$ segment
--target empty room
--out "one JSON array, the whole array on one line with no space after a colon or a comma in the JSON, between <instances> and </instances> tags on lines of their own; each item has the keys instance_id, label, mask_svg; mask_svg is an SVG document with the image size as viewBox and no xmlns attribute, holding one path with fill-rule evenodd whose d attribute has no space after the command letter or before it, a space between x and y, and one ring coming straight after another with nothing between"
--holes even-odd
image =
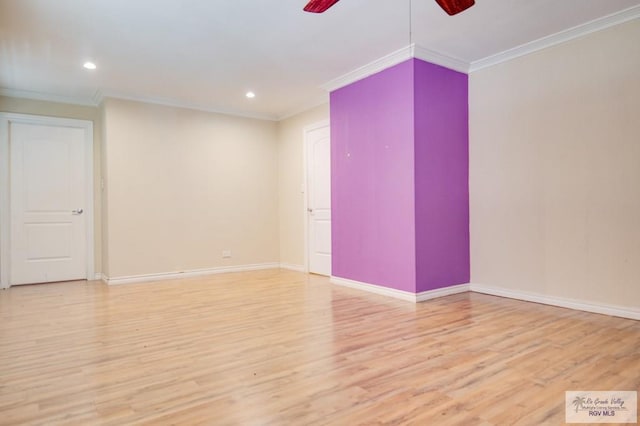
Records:
<instances>
[{"instance_id":1,"label":"empty room","mask_svg":"<svg viewBox=\"0 0 640 426\"><path fill-rule=\"evenodd\" d=\"M0 425L482 425L637 424L640 383L640 0L0 0Z\"/></svg>"}]
</instances>

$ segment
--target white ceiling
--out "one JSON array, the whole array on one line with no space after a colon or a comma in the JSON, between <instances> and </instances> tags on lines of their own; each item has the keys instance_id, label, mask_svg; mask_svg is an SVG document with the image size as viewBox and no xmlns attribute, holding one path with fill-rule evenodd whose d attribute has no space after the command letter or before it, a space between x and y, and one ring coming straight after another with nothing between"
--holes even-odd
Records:
<instances>
[{"instance_id":1,"label":"white ceiling","mask_svg":"<svg viewBox=\"0 0 640 426\"><path fill-rule=\"evenodd\" d=\"M637 19L640 14L640 0L477 0L474 7L454 17L447 16L433 0L342 0L323 15L308 14L301 10L307 0L0 0L0 93L64 99L89 103L101 95L123 97L272 119L280 118L327 100L324 84L412 43L471 66L492 60L486 58L531 42L594 21L601 27L620 20ZM98 69L90 72L82 68L83 62L90 59L96 62ZM258 96L250 101L243 94L252 89Z\"/></svg>"}]
</instances>

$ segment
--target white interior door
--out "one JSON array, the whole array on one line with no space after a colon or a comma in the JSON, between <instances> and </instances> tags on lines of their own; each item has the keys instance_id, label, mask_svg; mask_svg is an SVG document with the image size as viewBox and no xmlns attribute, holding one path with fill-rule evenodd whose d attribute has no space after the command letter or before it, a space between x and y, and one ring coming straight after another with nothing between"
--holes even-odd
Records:
<instances>
[{"instance_id":1,"label":"white interior door","mask_svg":"<svg viewBox=\"0 0 640 426\"><path fill-rule=\"evenodd\" d=\"M312 128L306 132L307 181L308 249L308 260L309 272L324 275L331 276L331 183L330 138L329 125Z\"/></svg>"},{"instance_id":2,"label":"white interior door","mask_svg":"<svg viewBox=\"0 0 640 426\"><path fill-rule=\"evenodd\" d=\"M11 224L9 281L11 285L81 279L87 278L87 255L86 212L87 208L85 162L85 129L81 128L10 122L8 131L10 160L10 195L9 200Z\"/></svg>"}]
</instances>

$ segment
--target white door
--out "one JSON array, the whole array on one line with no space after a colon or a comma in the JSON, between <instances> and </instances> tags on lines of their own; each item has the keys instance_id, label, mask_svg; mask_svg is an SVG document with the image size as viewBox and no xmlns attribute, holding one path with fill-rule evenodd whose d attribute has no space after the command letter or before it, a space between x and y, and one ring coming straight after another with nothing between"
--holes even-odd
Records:
<instances>
[{"instance_id":1,"label":"white door","mask_svg":"<svg viewBox=\"0 0 640 426\"><path fill-rule=\"evenodd\" d=\"M11 227L9 281L11 285L81 279L87 278L87 239L85 222L87 215L85 160L85 129L80 128L10 122L9 126L10 178L10 194L9 199Z\"/></svg>"},{"instance_id":2,"label":"white door","mask_svg":"<svg viewBox=\"0 0 640 426\"><path fill-rule=\"evenodd\" d=\"M331 187L330 134L328 124L320 127L311 128L305 132L306 148L307 190L308 240L308 260L309 272L324 275L331 276Z\"/></svg>"}]
</instances>

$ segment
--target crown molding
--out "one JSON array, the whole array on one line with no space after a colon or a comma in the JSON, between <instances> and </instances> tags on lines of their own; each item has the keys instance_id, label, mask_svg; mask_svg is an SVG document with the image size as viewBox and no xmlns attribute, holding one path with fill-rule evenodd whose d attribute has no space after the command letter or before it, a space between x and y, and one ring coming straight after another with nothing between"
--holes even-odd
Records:
<instances>
[{"instance_id":1,"label":"crown molding","mask_svg":"<svg viewBox=\"0 0 640 426\"><path fill-rule=\"evenodd\" d=\"M638 5L574 27L468 63L464 60L413 44L399 49L319 86L327 92L331 92L412 58L416 58L460 72L468 74L553 46L617 25L640 18L640 5ZM0 96L28 99L93 107L99 106L106 97L201 111L271 121L279 121L293 116L326 102L326 96L312 100L301 107L279 114L250 113L238 110L206 107L198 104L168 99L130 95L119 92L98 90L90 97L69 96L56 94L5 88L0 87Z\"/></svg>"},{"instance_id":2,"label":"crown molding","mask_svg":"<svg viewBox=\"0 0 640 426\"><path fill-rule=\"evenodd\" d=\"M98 106L101 105L104 99L104 97L102 91L98 89L94 94L92 98L92 100L94 103L94 104Z\"/></svg>"},{"instance_id":3,"label":"crown molding","mask_svg":"<svg viewBox=\"0 0 640 426\"><path fill-rule=\"evenodd\" d=\"M328 104L329 100L328 92L324 92L321 96L315 97L310 101L294 109L288 111L280 115L278 115L277 120L280 121L285 120L292 117L305 112L318 106Z\"/></svg>"},{"instance_id":4,"label":"crown molding","mask_svg":"<svg viewBox=\"0 0 640 426\"><path fill-rule=\"evenodd\" d=\"M110 98L144 103L193 110L211 113L221 114L240 117L270 121L278 121L278 116L271 114L249 113L244 111L220 108L211 108L194 103L179 101L171 99L140 96L131 95L115 91L104 91L100 93L102 99Z\"/></svg>"},{"instance_id":5,"label":"crown molding","mask_svg":"<svg viewBox=\"0 0 640 426\"><path fill-rule=\"evenodd\" d=\"M638 5L588 22L560 32L544 37L475 61L470 62L414 44L404 47L334 79L320 86L323 89L330 92L365 78L411 58L416 58L460 72L468 74L504 62L559 44L617 25L636 19L640 17L640 5Z\"/></svg>"},{"instance_id":6,"label":"crown molding","mask_svg":"<svg viewBox=\"0 0 640 426\"><path fill-rule=\"evenodd\" d=\"M461 59L419 46L415 44L411 44L356 69L326 83L321 86L322 89L330 92L355 82L412 58L416 58L460 72L467 73L469 69L469 64Z\"/></svg>"},{"instance_id":7,"label":"crown molding","mask_svg":"<svg viewBox=\"0 0 640 426\"><path fill-rule=\"evenodd\" d=\"M0 88L0 96L44 101L69 104L94 107L98 105L90 98L78 97L61 95L24 90L4 88Z\"/></svg>"},{"instance_id":8,"label":"crown molding","mask_svg":"<svg viewBox=\"0 0 640 426\"><path fill-rule=\"evenodd\" d=\"M522 56L578 38L640 17L640 5L638 5L588 22L554 34L547 36L472 62L469 67L469 73L493 66Z\"/></svg>"},{"instance_id":9,"label":"crown molding","mask_svg":"<svg viewBox=\"0 0 640 426\"><path fill-rule=\"evenodd\" d=\"M96 90L92 96L85 98L30 91L2 88L0 86L0 96L44 101L85 106L97 107L103 102L105 98L112 98L139 102L201 111L242 117L270 121L276 121L279 119L276 115L247 113L242 111L229 110L213 108L209 108L194 104L175 101L174 100L135 96L132 96L117 92Z\"/></svg>"},{"instance_id":10,"label":"crown molding","mask_svg":"<svg viewBox=\"0 0 640 426\"><path fill-rule=\"evenodd\" d=\"M384 70L407 60L411 58L413 51L412 46L406 46L371 62L332 80L320 86L323 89L329 92L333 91Z\"/></svg>"},{"instance_id":11,"label":"crown molding","mask_svg":"<svg viewBox=\"0 0 640 426\"><path fill-rule=\"evenodd\" d=\"M456 71L467 74L469 71L469 63L461 59L451 56L413 44L411 45L412 57Z\"/></svg>"}]
</instances>

